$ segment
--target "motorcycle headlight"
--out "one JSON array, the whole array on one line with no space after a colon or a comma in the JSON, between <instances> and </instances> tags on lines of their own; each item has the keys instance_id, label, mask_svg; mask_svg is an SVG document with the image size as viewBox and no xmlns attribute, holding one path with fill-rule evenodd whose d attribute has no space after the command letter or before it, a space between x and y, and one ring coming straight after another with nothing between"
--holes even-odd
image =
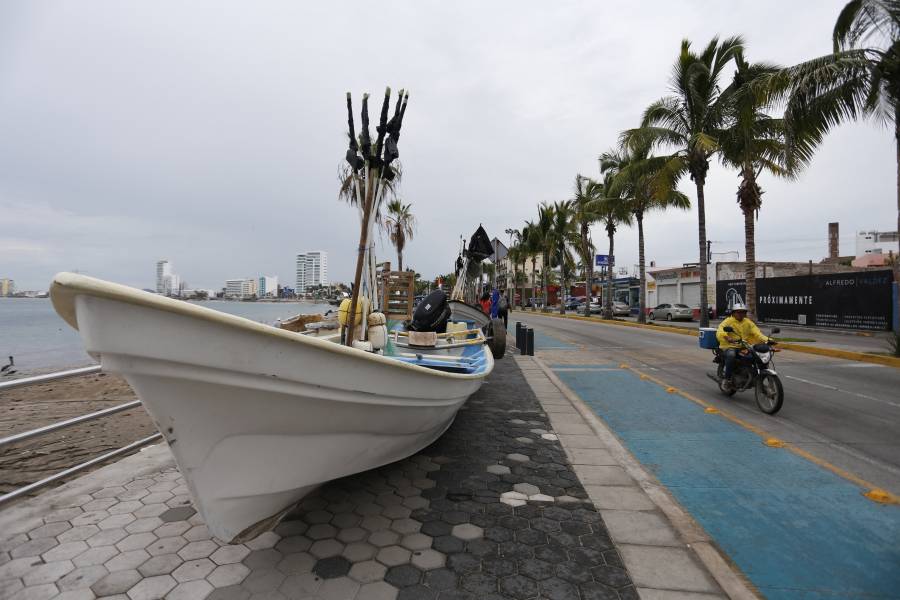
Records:
<instances>
[{"instance_id":1,"label":"motorcycle headlight","mask_svg":"<svg viewBox=\"0 0 900 600\"><path fill-rule=\"evenodd\" d=\"M771 358L771 353L769 352L765 352L767 353L759 353L759 357L762 363L766 364L770 362Z\"/></svg>"}]
</instances>

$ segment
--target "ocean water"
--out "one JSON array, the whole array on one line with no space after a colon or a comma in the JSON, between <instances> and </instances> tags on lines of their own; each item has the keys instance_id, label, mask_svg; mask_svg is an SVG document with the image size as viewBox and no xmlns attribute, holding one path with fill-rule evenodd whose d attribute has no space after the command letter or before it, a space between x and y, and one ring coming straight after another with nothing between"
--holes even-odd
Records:
<instances>
[{"instance_id":1,"label":"ocean water","mask_svg":"<svg viewBox=\"0 0 900 600\"><path fill-rule=\"evenodd\" d=\"M16 367L20 373L49 371L66 368L90 365L96 363L83 349L79 334L56 314L49 299L0 298L0 365L6 365L11 354L14 358ZM297 314L324 313L333 306L303 302L252 302L206 301L196 304L212 309L269 324L278 319L286 319Z\"/></svg>"}]
</instances>

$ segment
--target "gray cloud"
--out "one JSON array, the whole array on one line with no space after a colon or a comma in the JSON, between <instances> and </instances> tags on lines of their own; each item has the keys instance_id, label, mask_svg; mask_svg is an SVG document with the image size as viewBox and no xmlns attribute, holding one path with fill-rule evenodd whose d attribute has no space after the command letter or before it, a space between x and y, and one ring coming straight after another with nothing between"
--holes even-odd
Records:
<instances>
[{"instance_id":1,"label":"gray cloud","mask_svg":"<svg viewBox=\"0 0 900 600\"><path fill-rule=\"evenodd\" d=\"M408 263L427 276L450 269L460 234L468 235L480 221L493 236L534 216L536 203L569 197L575 173L597 175L596 155L615 143L619 131L635 125L644 106L666 92L668 74L682 36L703 44L713 35L744 34L750 58L788 64L829 51L829 30L842 3L711 2L610 4L606 3L345 3L309 6L298 3L31 3L23 1L0 5L0 276L14 277L22 288L45 288L55 271L74 269L141 287L153 284L155 260L166 257L193 286L218 287L228 277L274 273L291 282L296 251L327 249L333 278L349 280L358 231L354 211L336 201L337 170L344 148L343 92L380 92L386 84L413 90L400 151L405 173L401 194L419 216L419 231L407 250ZM889 227L893 221L894 167L891 134L873 124L855 124L834 133L799 182L761 181L766 193L758 227L760 259L817 259L825 254L827 221L842 222L845 252L851 251L854 228ZM647 256L664 265L696 260L696 216L693 212L652 216L647 223ZM736 174L714 166L707 191L709 232L718 250L742 249L743 224L735 203ZM620 265L636 262L636 233L626 229L616 238ZM602 250L606 241L597 227L594 240ZM681 187L693 198L690 180Z\"/></svg>"}]
</instances>

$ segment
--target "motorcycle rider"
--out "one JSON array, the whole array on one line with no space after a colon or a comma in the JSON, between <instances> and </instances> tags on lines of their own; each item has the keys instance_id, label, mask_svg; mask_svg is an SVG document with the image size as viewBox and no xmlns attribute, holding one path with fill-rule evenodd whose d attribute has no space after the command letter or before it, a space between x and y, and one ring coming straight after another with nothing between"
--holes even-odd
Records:
<instances>
[{"instance_id":1,"label":"motorcycle rider","mask_svg":"<svg viewBox=\"0 0 900 600\"><path fill-rule=\"evenodd\" d=\"M731 309L731 316L722 321L718 327L716 334L720 347L724 352L724 383L727 388L733 389L734 385L732 377L735 363L741 348L738 340L742 339L750 344L765 343L775 343L771 339L764 335L753 321L747 318L747 307L741 303L735 303ZM734 331L730 334L723 329L728 326L732 327Z\"/></svg>"}]
</instances>

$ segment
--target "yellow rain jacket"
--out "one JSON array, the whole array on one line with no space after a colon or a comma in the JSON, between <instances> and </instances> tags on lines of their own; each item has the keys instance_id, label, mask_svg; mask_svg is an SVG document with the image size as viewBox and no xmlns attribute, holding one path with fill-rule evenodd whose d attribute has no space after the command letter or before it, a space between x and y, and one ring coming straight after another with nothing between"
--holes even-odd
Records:
<instances>
[{"instance_id":1,"label":"yellow rain jacket","mask_svg":"<svg viewBox=\"0 0 900 600\"><path fill-rule=\"evenodd\" d=\"M721 349L735 348L736 349L740 348L738 341L738 336L750 344L764 343L769 341L769 338L763 334L753 321L745 317L743 321L739 321L731 315L723 321L718 327L716 334L717 339ZM731 326L735 332L730 334L724 331L725 326Z\"/></svg>"}]
</instances>

